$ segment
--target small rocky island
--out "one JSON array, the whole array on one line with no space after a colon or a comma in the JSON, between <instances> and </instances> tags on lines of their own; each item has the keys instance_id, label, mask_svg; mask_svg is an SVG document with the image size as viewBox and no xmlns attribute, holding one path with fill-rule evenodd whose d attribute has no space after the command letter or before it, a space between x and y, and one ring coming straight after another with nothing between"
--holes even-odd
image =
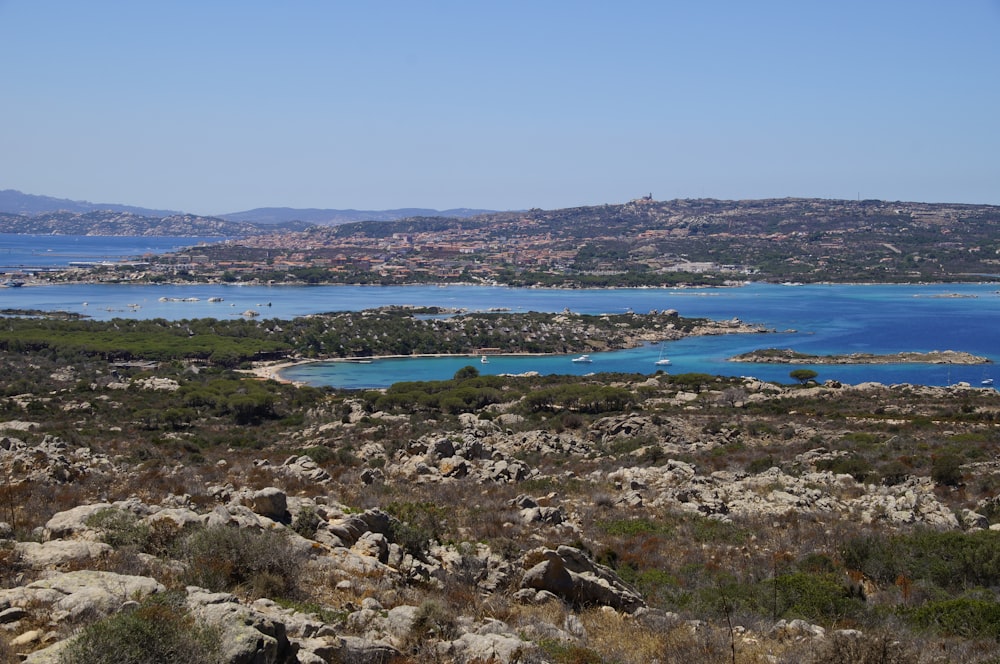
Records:
<instances>
[{"instance_id":1,"label":"small rocky island","mask_svg":"<svg viewBox=\"0 0 1000 664\"><path fill-rule=\"evenodd\" d=\"M793 364L945 364L968 365L988 364L993 363L989 358L952 350L921 352L904 352L888 354L855 353L835 355L816 355L803 353L790 349L780 349L770 348L756 350L729 358L734 362Z\"/></svg>"}]
</instances>

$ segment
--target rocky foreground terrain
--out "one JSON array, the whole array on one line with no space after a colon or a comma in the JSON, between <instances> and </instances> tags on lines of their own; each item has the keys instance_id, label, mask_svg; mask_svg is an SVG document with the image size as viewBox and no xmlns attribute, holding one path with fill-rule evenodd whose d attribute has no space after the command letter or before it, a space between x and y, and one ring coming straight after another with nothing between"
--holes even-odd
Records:
<instances>
[{"instance_id":1,"label":"rocky foreground terrain","mask_svg":"<svg viewBox=\"0 0 1000 664\"><path fill-rule=\"evenodd\" d=\"M52 374L63 388L4 397L0 434L0 661L53 662L123 661L125 644L150 654L144 661L223 662L997 662L1000 529L997 392L968 386L784 385L697 375L592 377L594 394L566 396L573 387L525 377L487 385L471 370L447 384L454 390L497 391L485 406L462 409L387 392L315 394L274 421L152 423L129 401L181 393L184 378L137 373L83 381L80 367Z\"/></svg>"}]
</instances>

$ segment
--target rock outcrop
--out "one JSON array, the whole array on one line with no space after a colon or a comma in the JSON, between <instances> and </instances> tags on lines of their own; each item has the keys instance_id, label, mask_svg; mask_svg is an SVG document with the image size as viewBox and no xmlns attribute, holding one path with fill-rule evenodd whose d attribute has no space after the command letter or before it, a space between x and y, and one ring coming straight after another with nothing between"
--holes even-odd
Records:
<instances>
[{"instance_id":1,"label":"rock outcrop","mask_svg":"<svg viewBox=\"0 0 1000 664\"><path fill-rule=\"evenodd\" d=\"M523 588L550 593L576 606L605 606L631 613L646 605L638 592L626 584L610 569L591 560L581 550L568 546L560 546L556 550L544 549L529 552L525 557L525 564L531 566L525 573L521 583Z\"/></svg>"}]
</instances>

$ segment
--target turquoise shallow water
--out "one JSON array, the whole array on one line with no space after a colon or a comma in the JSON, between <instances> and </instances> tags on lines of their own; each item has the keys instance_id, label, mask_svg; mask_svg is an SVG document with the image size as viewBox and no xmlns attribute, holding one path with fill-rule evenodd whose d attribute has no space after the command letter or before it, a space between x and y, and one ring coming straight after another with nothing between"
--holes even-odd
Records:
<instances>
[{"instance_id":1,"label":"turquoise shallow water","mask_svg":"<svg viewBox=\"0 0 1000 664\"><path fill-rule=\"evenodd\" d=\"M998 284L922 285L814 285L792 286L757 284L725 289L620 289L598 290L522 289L473 286L421 286L391 287L341 286L101 285L78 284L0 289L0 307L73 310L102 320L116 317L181 319L205 317L232 318L249 309L259 310L262 318L289 318L328 311L357 310L386 305L438 305L473 310L503 308L512 311L570 311L594 313L675 309L685 316L702 316L717 319L737 318L783 331L777 334L692 338L666 344L664 351L674 364L666 369L673 374L692 371L726 375L752 375L764 379L788 382L788 365L751 365L726 362L727 357L761 347L787 347L814 354L946 350L966 351L1000 361L1000 296ZM469 363L486 373L518 373L528 371L581 374L593 371L655 372L658 347L595 354L591 365L576 365L567 357L502 357L481 366L478 357L381 360L368 364L309 365L290 370L284 375L295 380L352 388L384 386L400 380L444 379ZM963 380L978 385L985 376L1000 379L1000 367L949 367L937 365L815 366L821 378L853 383L868 381L941 385Z\"/></svg>"},{"instance_id":2,"label":"turquoise shallow water","mask_svg":"<svg viewBox=\"0 0 1000 664\"><path fill-rule=\"evenodd\" d=\"M683 315L726 319L736 317L781 331L773 334L695 337L664 344L663 352L673 363L665 368L654 365L661 352L659 346L593 354L591 364L574 364L569 356L525 357L491 357L489 364L481 364L478 357L456 358L409 358L376 360L369 364L323 363L292 368L283 374L292 380L350 388L382 387L400 380L428 380L448 378L461 367L472 364L485 374L536 372L580 375L602 371L652 373L661 368L671 373L696 372L724 375L746 375L788 383L789 365L759 365L728 362L729 357L761 347L789 347L806 353L835 354L856 352L889 353L905 351L960 350L1000 360L1000 298L994 285L926 286L798 286L752 285L741 288L704 290L521 291L491 292L485 288L459 293L443 289L453 306L468 306L468 296L480 296L493 307L522 302L511 309L557 311L567 308L586 313L675 308ZM993 366L894 365L812 366L825 379L854 383L869 381L941 385L964 381L977 385L985 378L993 376Z\"/></svg>"}]
</instances>

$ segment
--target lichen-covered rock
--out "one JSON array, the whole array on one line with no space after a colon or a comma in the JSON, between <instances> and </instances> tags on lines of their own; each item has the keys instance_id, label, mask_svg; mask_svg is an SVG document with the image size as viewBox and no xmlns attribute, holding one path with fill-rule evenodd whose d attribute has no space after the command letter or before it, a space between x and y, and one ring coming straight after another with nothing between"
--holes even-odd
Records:
<instances>
[{"instance_id":1,"label":"lichen-covered rock","mask_svg":"<svg viewBox=\"0 0 1000 664\"><path fill-rule=\"evenodd\" d=\"M192 510L185 508L166 508L155 512L143 518L143 522L148 525L167 524L178 531L199 526L204 523L204 518L200 515Z\"/></svg>"},{"instance_id":2,"label":"lichen-covered rock","mask_svg":"<svg viewBox=\"0 0 1000 664\"><path fill-rule=\"evenodd\" d=\"M351 548L357 555L372 557L385 564L388 560L389 548L389 543L383 534L379 533L374 533L369 531L363 534Z\"/></svg>"},{"instance_id":3,"label":"lichen-covered rock","mask_svg":"<svg viewBox=\"0 0 1000 664\"><path fill-rule=\"evenodd\" d=\"M262 530L265 526L260 517L250 509L241 505L232 505L225 506L218 506L202 518L206 527L226 526Z\"/></svg>"},{"instance_id":4,"label":"lichen-covered rock","mask_svg":"<svg viewBox=\"0 0 1000 664\"><path fill-rule=\"evenodd\" d=\"M484 634L470 633L465 633L455 640L439 643L437 652L461 662L478 662L504 664L523 661L530 655L538 653L538 647L512 634L504 634L488 633Z\"/></svg>"},{"instance_id":5,"label":"lichen-covered rock","mask_svg":"<svg viewBox=\"0 0 1000 664\"><path fill-rule=\"evenodd\" d=\"M577 606L601 605L628 612L633 612L644 605L641 595L622 581L612 570L591 560L581 550L568 546L561 546L556 550L544 549L531 552L525 556L525 563L534 565L524 574L521 587L550 592Z\"/></svg>"},{"instance_id":6,"label":"lichen-covered rock","mask_svg":"<svg viewBox=\"0 0 1000 664\"><path fill-rule=\"evenodd\" d=\"M403 654L390 644L349 636L342 636L338 658L329 661L350 662L354 664L384 664Z\"/></svg>"},{"instance_id":7,"label":"lichen-covered rock","mask_svg":"<svg viewBox=\"0 0 1000 664\"><path fill-rule=\"evenodd\" d=\"M291 478L308 481L319 484L324 484L330 482L332 477L326 470L322 468L308 455L291 456L279 467L274 470L276 474Z\"/></svg>"},{"instance_id":8,"label":"lichen-covered rock","mask_svg":"<svg viewBox=\"0 0 1000 664\"><path fill-rule=\"evenodd\" d=\"M275 487L268 487L254 492L252 499L254 512L259 515L264 516L278 522L284 522L288 520L287 497L285 492Z\"/></svg>"},{"instance_id":9,"label":"lichen-covered rock","mask_svg":"<svg viewBox=\"0 0 1000 664\"><path fill-rule=\"evenodd\" d=\"M826 631L823 627L809 623L800 619L794 619L789 621L783 619L776 622L770 632L771 636L780 640L797 640L811 638L821 638L825 636Z\"/></svg>"},{"instance_id":10,"label":"lichen-covered rock","mask_svg":"<svg viewBox=\"0 0 1000 664\"><path fill-rule=\"evenodd\" d=\"M46 619L55 624L67 620L76 620L86 617L102 616L118 610L127 602L153 594L165 592L165 587L153 578L90 570L79 570L55 575L34 581L24 586L0 591L0 605L25 607L29 609L33 616Z\"/></svg>"},{"instance_id":11,"label":"lichen-covered rock","mask_svg":"<svg viewBox=\"0 0 1000 664\"><path fill-rule=\"evenodd\" d=\"M23 660L23 664L60 664L62 660L62 654L64 650L72 644L72 639L67 639L57 642L43 649L34 652L30 654Z\"/></svg>"},{"instance_id":12,"label":"lichen-covered rock","mask_svg":"<svg viewBox=\"0 0 1000 664\"><path fill-rule=\"evenodd\" d=\"M266 664L290 661L296 649L289 640L283 623L262 612L239 603L235 596L224 593L209 593L197 588L188 588L188 607L197 618L221 630L222 661L228 664Z\"/></svg>"},{"instance_id":13,"label":"lichen-covered rock","mask_svg":"<svg viewBox=\"0 0 1000 664\"><path fill-rule=\"evenodd\" d=\"M69 537L90 529L85 522L100 511L114 507L109 503L96 503L87 505L81 505L68 510L56 513L45 524L46 539L59 539Z\"/></svg>"},{"instance_id":14,"label":"lichen-covered rock","mask_svg":"<svg viewBox=\"0 0 1000 664\"><path fill-rule=\"evenodd\" d=\"M52 569L71 564L79 564L99 559L111 553L113 549L110 545L104 543L84 540L53 540L42 543L30 542L17 542L14 548L22 563L34 569Z\"/></svg>"}]
</instances>

